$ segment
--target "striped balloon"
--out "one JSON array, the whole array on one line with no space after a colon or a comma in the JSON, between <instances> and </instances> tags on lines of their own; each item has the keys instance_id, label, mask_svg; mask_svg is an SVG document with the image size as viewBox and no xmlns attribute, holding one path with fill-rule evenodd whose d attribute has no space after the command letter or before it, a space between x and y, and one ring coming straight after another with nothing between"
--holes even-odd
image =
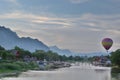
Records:
<instances>
[{"instance_id":1,"label":"striped balloon","mask_svg":"<svg viewBox=\"0 0 120 80\"><path fill-rule=\"evenodd\" d=\"M113 40L109 38L104 38L102 41L102 43L103 47L107 50L109 50L113 44Z\"/></svg>"}]
</instances>

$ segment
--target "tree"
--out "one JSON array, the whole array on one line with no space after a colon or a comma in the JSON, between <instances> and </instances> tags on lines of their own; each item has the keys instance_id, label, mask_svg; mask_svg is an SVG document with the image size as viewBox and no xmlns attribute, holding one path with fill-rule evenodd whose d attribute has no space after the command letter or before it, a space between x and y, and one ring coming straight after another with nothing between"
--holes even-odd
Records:
<instances>
[{"instance_id":1,"label":"tree","mask_svg":"<svg viewBox=\"0 0 120 80\"><path fill-rule=\"evenodd\" d=\"M74 59L76 61L82 61L82 58L79 56L75 56Z\"/></svg>"},{"instance_id":2,"label":"tree","mask_svg":"<svg viewBox=\"0 0 120 80\"><path fill-rule=\"evenodd\" d=\"M44 60L46 56L46 52L42 50L37 50L31 55L34 57L35 57L40 60Z\"/></svg>"},{"instance_id":3,"label":"tree","mask_svg":"<svg viewBox=\"0 0 120 80\"><path fill-rule=\"evenodd\" d=\"M70 60L74 60L74 57L72 55L67 58Z\"/></svg>"},{"instance_id":4,"label":"tree","mask_svg":"<svg viewBox=\"0 0 120 80\"><path fill-rule=\"evenodd\" d=\"M51 51L49 51L46 53L46 57L48 61L56 61L60 60L60 58L58 54Z\"/></svg>"},{"instance_id":5,"label":"tree","mask_svg":"<svg viewBox=\"0 0 120 80\"><path fill-rule=\"evenodd\" d=\"M13 59L14 57L14 55L8 51L4 50L0 50L0 54L1 58L6 60L7 59Z\"/></svg>"},{"instance_id":6,"label":"tree","mask_svg":"<svg viewBox=\"0 0 120 80\"><path fill-rule=\"evenodd\" d=\"M28 51L18 47L19 46L15 46L14 50L16 50L16 57L19 58L23 59L25 56L31 56L31 52Z\"/></svg>"},{"instance_id":7,"label":"tree","mask_svg":"<svg viewBox=\"0 0 120 80\"><path fill-rule=\"evenodd\" d=\"M68 57L64 55L62 56L60 56L61 61L67 61L68 59Z\"/></svg>"},{"instance_id":8,"label":"tree","mask_svg":"<svg viewBox=\"0 0 120 80\"><path fill-rule=\"evenodd\" d=\"M5 48L4 48L1 46L0 45L0 50L5 50Z\"/></svg>"},{"instance_id":9,"label":"tree","mask_svg":"<svg viewBox=\"0 0 120 80\"><path fill-rule=\"evenodd\" d=\"M116 50L116 51L111 53L111 60L113 64L119 66L120 68L120 49Z\"/></svg>"},{"instance_id":10,"label":"tree","mask_svg":"<svg viewBox=\"0 0 120 80\"><path fill-rule=\"evenodd\" d=\"M7 53L3 47L1 45L0 48L0 58L2 59L6 59Z\"/></svg>"},{"instance_id":11,"label":"tree","mask_svg":"<svg viewBox=\"0 0 120 80\"><path fill-rule=\"evenodd\" d=\"M17 46L15 46L14 49L16 50L20 50L22 49Z\"/></svg>"}]
</instances>

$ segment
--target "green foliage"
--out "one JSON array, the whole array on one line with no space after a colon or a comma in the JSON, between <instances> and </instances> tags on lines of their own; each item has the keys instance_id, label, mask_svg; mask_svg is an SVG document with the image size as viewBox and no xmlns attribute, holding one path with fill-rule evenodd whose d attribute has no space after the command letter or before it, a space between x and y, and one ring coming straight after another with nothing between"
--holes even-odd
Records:
<instances>
[{"instance_id":1,"label":"green foliage","mask_svg":"<svg viewBox=\"0 0 120 80\"><path fill-rule=\"evenodd\" d=\"M5 48L4 48L1 46L0 45L0 50L5 50Z\"/></svg>"},{"instance_id":2,"label":"green foliage","mask_svg":"<svg viewBox=\"0 0 120 80\"><path fill-rule=\"evenodd\" d=\"M21 68L19 65L11 63L4 63L0 64L0 69L7 70L20 70Z\"/></svg>"},{"instance_id":3,"label":"green foliage","mask_svg":"<svg viewBox=\"0 0 120 80\"><path fill-rule=\"evenodd\" d=\"M1 72L14 71L26 71L32 69L38 69L39 68L37 63L33 62L25 63L27 62L18 61L10 62L8 61L4 61L0 63L0 74Z\"/></svg>"},{"instance_id":4,"label":"green foliage","mask_svg":"<svg viewBox=\"0 0 120 80\"><path fill-rule=\"evenodd\" d=\"M14 49L15 50L20 54L17 55L20 55L16 57L20 58L24 58L26 56L31 56L31 52L28 51L23 49L16 46Z\"/></svg>"},{"instance_id":5,"label":"green foliage","mask_svg":"<svg viewBox=\"0 0 120 80\"><path fill-rule=\"evenodd\" d=\"M68 59L68 57L64 55L62 57L61 55L59 56L61 61L67 61Z\"/></svg>"},{"instance_id":6,"label":"green foliage","mask_svg":"<svg viewBox=\"0 0 120 80\"><path fill-rule=\"evenodd\" d=\"M111 53L111 60L113 64L119 66L120 68L120 49L116 50L116 51Z\"/></svg>"},{"instance_id":7,"label":"green foliage","mask_svg":"<svg viewBox=\"0 0 120 80\"><path fill-rule=\"evenodd\" d=\"M120 73L120 68L118 67L113 67L112 69L112 73Z\"/></svg>"},{"instance_id":8,"label":"green foliage","mask_svg":"<svg viewBox=\"0 0 120 80\"><path fill-rule=\"evenodd\" d=\"M40 60L44 60L46 56L46 52L45 52L42 50L37 50L31 55L33 56Z\"/></svg>"},{"instance_id":9,"label":"green foliage","mask_svg":"<svg viewBox=\"0 0 120 80\"><path fill-rule=\"evenodd\" d=\"M14 63L18 65L22 68L20 69L24 71L25 70L33 69L37 69L38 68L38 64L35 62L28 62L28 63L20 61L18 61Z\"/></svg>"},{"instance_id":10,"label":"green foliage","mask_svg":"<svg viewBox=\"0 0 120 80\"><path fill-rule=\"evenodd\" d=\"M48 61L56 61L60 60L60 58L58 54L51 51L46 52L42 50L39 50L35 51L32 55L32 56L37 57L38 60L42 60L46 59Z\"/></svg>"},{"instance_id":11,"label":"green foliage","mask_svg":"<svg viewBox=\"0 0 120 80\"><path fill-rule=\"evenodd\" d=\"M74 60L73 56L69 56L68 59L70 60Z\"/></svg>"},{"instance_id":12,"label":"green foliage","mask_svg":"<svg viewBox=\"0 0 120 80\"><path fill-rule=\"evenodd\" d=\"M44 52L46 51L40 50L36 50L36 51L32 53L17 46L14 46L16 47L12 50L8 50L10 51L5 50L4 48L0 46L0 57L1 55L2 59L7 60L15 60L15 59L19 60L23 60L25 56L26 58L26 56L29 57L35 57L39 60L43 60L46 59L48 61L80 61L83 59L79 56L69 56L69 57L64 55L60 55L54 52L50 51ZM17 51L15 52L19 54L17 55L12 51Z\"/></svg>"},{"instance_id":13,"label":"green foliage","mask_svg":"<svg viewBox=\"0 0 120 80\"><path fill-rule=\"evenodd\" d=\"M0 54L2 58L2 59L6 59L8 54L7 52L2 50L1 52L0 50Z\"/></svg>"},{"instance_id":14,"label":"green foliage","mask_svg":"<svg viewBox=\"0 0 120 80\"><path fill-rule=\"evenodd\" d=\"M14 63L20 66L22 70L27 70L28 68L28 64L25 62L18 61Z\"/></svg>"},{"instance_id":15,"label":"green foliage","mask_svg":"<svg viewBox=\"0 0 120 80\"><path fill-rule=\"evenodd\" d=\"M60 60L59 55L58 54L51 51L49 51L48 50L47 55L46 57L48 61L56 61Z\"/></svg>"},{"instance_id":16,"label":"green foliage","mask_svg":"<svg viewBox=\"0 0 120 80\"><path fill-rule=\"evenodd\" d=\"M84 59L79 56L75 56L74 59L76 61L82 61Z\"/></svg>"},{"instance_id":17,"label":"green foliage","mask_svg":"<svg viewBox=\"0 0 120 80\"><path fill-rule=\"evenodd\" d=\"M30 69L38 69L39 66L38 65L36 62L29 62L28 64Z\"/></svg>"},{"instance_id":18,"label":"green foliage","mask_svg":"<svg viewBox=\"0 0 120 80\"><path fill-rule=\"evenodd\" d=\"M36 51L32 53L28 51L23 49L16 46L14 49L10 50L6 50L2 47L0 45L0 57L3 59L0 59L0 72L15 71L23 71L36 69L40 69L39 65L37 63L33 61L30 60L36 58L38 59L36 60L42 60L42 62L45 58L47 61L80 61L83 59L79 56L69 56L69 57L64 55L60 55L54 52L50 51L44 52L46 51L40 50L36 50ZM54 65L46 65L44 68L46 70L51 69L55 67ZM16 53L19 53L17 56ZM44 67L40 67L42 68ZM28 60L25 60L26 59Z\"/></svg>"},{"instance_id":19,"label":"green foliage","mask_svg":"<svg viewBox=\"0 0 120 80\"><path fill-rule=\"evenodd\" d=\"M15 56L11 53L5 50L0 50L0 55L2 58L3 59L13 59L14 57Z\"/></svg>"}]
</instances>

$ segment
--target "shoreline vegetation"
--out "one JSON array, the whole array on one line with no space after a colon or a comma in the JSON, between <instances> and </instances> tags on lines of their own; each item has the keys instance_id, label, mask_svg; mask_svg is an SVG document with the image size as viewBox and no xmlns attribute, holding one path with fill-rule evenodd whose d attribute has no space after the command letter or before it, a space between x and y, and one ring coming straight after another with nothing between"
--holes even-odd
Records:
<instances>
[{"instance_id":1,"label":"shoreline vegetation","mask_svg":"<svg viewBox=\"0 0 120 80\"><path fill-rule=\"evenodd\" d=\"M68 67L72 66L70 64L74 62L88 62L92 63L93 61L97 61L99 60L100 62L103 57L106 59L106 58L110 59L112 63L111 68L112 66L112 71L111 71L113 75L120 74L120 49L119 49L114 52L109 53L112 55L108 56L102 56L101 60L100 57L95 56L93 57L89 57L85 56L85 57L76 56L72 56L60 55L54 52L50 51L37 50L34 52L30 52L16 46L14 49L8 50L7 50L1 46L0 47L0 77L14 76L18 76L21 72L24 72L30 70L52 70L64 67ZM104 59L103 62L104 64Z\"/></svg>"},{"instance_id":2,"label":"shoreline vegetation","mask_svg":"<svg viewBox=\"0 0 120 80\"><path fill-rule=\"evenodd\" d=\"M74 61L78 61L82 60L82 58L78 56L68 56L70 57L63 55L58 55L57 53L50 51L44 52L46 51L41 50L37 50L34 52L30 52L20 48L16 46L15 48L10 50L6 50L6 49L0 46L0 77L14 76L18 76L21 72L24 72L30 70L51 70L64 67L69 67L70 65L70 63L68 62Z\"/></svg>"},{"instance_id":3,"label":"shoreline vegetation","mask_svg":"<svg viewBox=\"0 0 120 80\"><path fill-rule=\"evenodd\" d=\"M0 69L1 67L0 72L0 78L5 77L10 77L14 76L15 77L20 76L18 75L22 73L20 72L25 72L29 70L45 71L49 71L54 70L60 68L66 67L70 67L71 66L70 63L66 62L50 62L46 64L46 62L44 66L44 64L39 64L36 62L30 62L16 61L11 61L3 60L5 61L0 61Z\"/></svg>"},{"instance_id":4,"label":"shoreline vegetation","mask_svg":"<svg viewBox=\"0 0 120 80\"><path fill-rule=\"evenodd\" d=\"M4 77L13 76L17 76L22 72L29 70L35 69L39 68L36 66L38 65L33 62L28 63L20 61L11 61L5 60L1 60L0 63L0 69L1 67L0 72L0 77Z\"/></svg>"}]
</instances>

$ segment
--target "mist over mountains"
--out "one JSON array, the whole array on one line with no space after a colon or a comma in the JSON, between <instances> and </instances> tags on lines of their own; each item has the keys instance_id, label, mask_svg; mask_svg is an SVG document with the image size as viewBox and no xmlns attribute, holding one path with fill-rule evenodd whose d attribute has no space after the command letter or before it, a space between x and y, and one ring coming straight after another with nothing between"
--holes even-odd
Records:
<instances>
[{"instance_id":1,"label":"mist over mountains","mask_svg":"<svg viewBox=\"0 0 120 80\"><path fill-rule=\"evenodd\" d=\"M56 46L51 46L49 47L51 51L56 52L61 55L66 55L67 56L74 55L76 54L67 49L60 49Z\"/></svg>"},{"instance_id":2,"label":"mist over mountains","mask_svg":"<svg viewBox=\"0 0 120 80\"><path fill-rule=\"evenodd\" d=\"M64 55L69 56L71 55L76 56L74 55L81 56L89 56L89 57L93 56L108 55L108 54L100 52L94 53L90 53L86 54L82 53L84 54L72 52L70 50L66 49L60 49L56 46L49 46L49 47L41 41L37 40L39 39L35 39L28 37L24 37L20 38L17 34L10 29L3 26L0 26L0 45L6 49L8 49L6 50L12 49L16 46L17 46L26 50L31 51L29 52L34 52L36 50L42 50L46 51L50 50L59 54L60 55Z\"/></svg>"},{"instance_id":3,"label":"mist over mountains","mask_svg":"<svg viewBox=\"0 0 120 80\"><path fill-rule=\"evenodd\" d=\"M8 50L11 49L12 49L16 46L17 46L26 50L31 51L29 52L34 52L36 50L42 50L46 51L50 50L57 53L61 55L72 55L71 51L70 51L66 49L63 50L58 48L57 46L51 46L49 47L41 41L40 41L37 39L33 39L29 37L24 37L20 38L17 34L10 29L3 26L0 26L0 45L4 47L4 48Z\"/></svg>"},{"instance_id":4,"label":"mist over mountains","mask_svg":"<svg viewBox=\"0 0 120 80\"><path fill-rule=\"evenodd\" d=\"M8 28L3 27L5 26L0 26L0 45L4 47L6 49L12 49L16 46L17 46L26 50L30 50L28 51L33 52L36 50L43 50L48 51L49 49L49 47L45 45L45 44L40 41L36 39L33 39L29 37L24 37L20 38L16 33L12 31Z\"/></svg>"}]
</instances>

